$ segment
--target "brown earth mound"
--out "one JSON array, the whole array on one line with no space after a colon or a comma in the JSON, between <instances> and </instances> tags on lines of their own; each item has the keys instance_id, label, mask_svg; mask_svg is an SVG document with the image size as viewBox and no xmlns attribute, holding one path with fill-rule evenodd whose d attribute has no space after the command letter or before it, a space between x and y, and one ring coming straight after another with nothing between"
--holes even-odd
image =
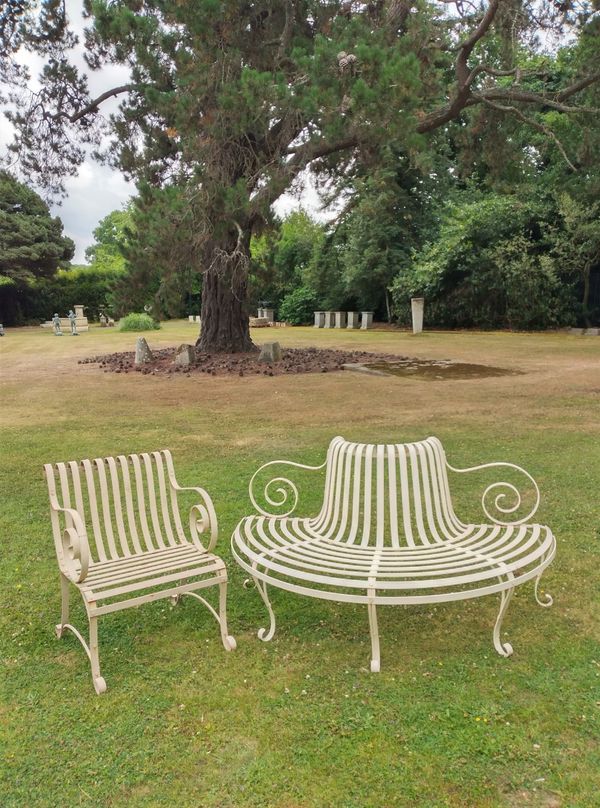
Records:
<instances>
[{"instance_id":1,"label":"brown earth mound","mask_svg":"<svg viewBox=\"0 0 600 808\"><path fill-rule=\"evenodd\" d=\"M183 367L174 364L176 348L153 350L154 361L141 366L134 366L134 352L123 352L91 357L79 361L80 364L97 364L106 372L126 373L138 372L144 375L171 374L175 373L190 374L204 373L215 376L232 375L262 375L273 376L287 374L325 372L341 370L344 363L357 363L391 361L397 361L403 358L397 355L385 354L377 354L361 351L350 351L310 348L284 349L282 361L271 364L258 361L258 353L230 354L213 355L196 352L196 358L193 364Z\"/></svg>"}]
</instances>

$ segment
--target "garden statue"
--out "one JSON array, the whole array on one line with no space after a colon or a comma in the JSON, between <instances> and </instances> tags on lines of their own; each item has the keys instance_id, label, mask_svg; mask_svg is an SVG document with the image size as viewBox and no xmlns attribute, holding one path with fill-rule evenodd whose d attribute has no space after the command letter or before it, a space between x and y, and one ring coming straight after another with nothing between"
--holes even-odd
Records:
<instances>
[{"instance_id":1,"label":"garden statue","mask_svg":"<svg viewBox=\"0 0 600 808\"><path fill-rule=\"evenodd\" d=\"M107 327L107 319L103 312L102 314L101 312L99 319L99 320L101 327Z\"/></svg>"},{"instance_id":2,"label":"garden statue","mask_svg":"<svg viewBox=\"0 0 600 808\"><path fill-rule=\"evenodd\" d=\"M71 308L68 313L68 318L70 323L71 331L71 335L76 336L80 335L77 333L76 315Z\"/></svg>"},{"instance_id":3,"label":"garden statue","mask_svg":"<svg viewBox=\"0 0 600 808\"><path fill-rule=\"evenodd\" d=\"M52 318L52 322L54 329L54 334L58 336L62 336L61 323L60 318L56 312Z\"/></svg>"}]
</instances>

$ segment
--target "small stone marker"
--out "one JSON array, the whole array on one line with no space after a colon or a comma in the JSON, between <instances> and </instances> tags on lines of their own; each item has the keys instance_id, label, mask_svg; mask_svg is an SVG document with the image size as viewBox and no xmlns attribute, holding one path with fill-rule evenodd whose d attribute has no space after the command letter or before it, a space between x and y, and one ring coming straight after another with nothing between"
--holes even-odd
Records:
<instances>
[{"instance_id":1,"label":"small stone marker","mask_svg":"<svg viewBox=\"0 0 600 808\"><path fill-rule=\"evenodd\" d=\"M194 364L196 358L195 347L188 344L181 344L177 350L174 362L180 366L188 366Z\"/></svg>"},{"instance_id":2,"label":"small stone marker","mask_svg":"<svg viewBox=\"0 0 600 808\"><path fill-rule=\"evenodd\" d=\"M134 361L134 365L140 365L148 363L153 360L153 354L145 338L143 337L139 337L136 342L135 356Z\"/></svg>"},{"instance_id":3,"label":"small stone marker","mask_svg":"<svg viewBox=\"0 0 600 808\"><path fill-rule=\"evenodd\" d=\"M279 362L282 357L282 353L280 345L278 342L268 342L263 344L258 360L259 362L272 363Z\"/></svg>"},{"instance_id":4,"label":"small stone marker","mask_svg":"<svg viewBox=\"0 0 600 808\"><path fill-rule=\"evenodd\" d=\"M0 337L4 336L5 334L5 333L2 322L1 324L0 322Z\"/></svg>"}]
</instances>

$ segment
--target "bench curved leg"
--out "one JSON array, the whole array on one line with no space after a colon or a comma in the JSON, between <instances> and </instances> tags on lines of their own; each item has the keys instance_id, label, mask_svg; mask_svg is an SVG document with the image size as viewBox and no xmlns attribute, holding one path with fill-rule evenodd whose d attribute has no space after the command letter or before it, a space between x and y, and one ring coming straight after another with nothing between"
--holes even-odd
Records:
<instances>
[{"instance_id":1,"label":"bench curved leg","mask_svg":"<svg viewBox=\"0 0 600 808\"><path fill-rule=\"evenodd\" d=\"M545 592L540 595L539 590L539 586L541 578L543 574L544 570L542 570L536 578L535 581L534 593L536 602L542 607L547 608L553 605L553 597L549 593Z\"/></svg>"},{"instance_id":2,"label":"bench curved leg","mask_svg":"<svg viewBox=\"0 0 600 808\"><path fill-rule=\"evenodd\" d=\"M267 584L259 580L256 576L252 575L252 579L267 609L270 619L270 623L268 631L263 627L258 630L257 634L258 638L265 642L270 641L274 635L276 627L276 622L275 617L267 592ZM253 569L256 569L257 564L253 564Z\"/></svg>"},{"instance_id":3,"label":"bench curved leg","mask_svg":"<svg viewBox=\"0 0 600 808\"><path fill-rule=\"evenodd\" d=\"M514 652L511 644L507 642L503 643L500 638L500 633L504 616L506 612L514 591L514 587L501 591L501 601L500 608L493 631L493 642L496 650L502 657L509 657Z\"/></svg>"},{"instance_id":4,"label":"bench curved leg","mask_svg":"<svg viewBox=\"0 0 600 808\"><path fill-rule=\"evenodd\" d=\"M371 644L372 649L370 666L371 672L380 672L380 648L376 604L373 602L368 604L369 628L370 628ZM368 595L371 599L375 597L375 589L368 589Z\"/></svg>"}]
</instances>

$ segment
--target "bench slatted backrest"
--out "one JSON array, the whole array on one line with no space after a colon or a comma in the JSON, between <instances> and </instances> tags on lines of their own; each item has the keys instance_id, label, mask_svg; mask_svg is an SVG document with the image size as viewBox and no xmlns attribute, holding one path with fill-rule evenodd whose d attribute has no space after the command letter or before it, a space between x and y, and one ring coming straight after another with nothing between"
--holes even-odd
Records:
<instances>
[{"instance_id":1,"label":"bench slatted backrest","mask_svg":"<svg viewBox=\"0 0 600 808\"><path fill-rule=\"evenodd\" d=\"M169 482L175 479L171 455L168 449L149 453L135 454L56 463L45 466L50 495L56 494L60 506L73 509L79 513L86 528L92 557L95 562L109 561L179 545L186 542L175 492ZM53 519L55 541L60 541L58 520ZM65 526L72 527L72 520L66 515Z\"/></svg>"},{"instance_id":2,"label":"bench slatted backrest","mask_svg":"<svg viewBox=\"0 0 600 808\"><path fill-rule=\"evenodd\" d=\"M332 540L355 545L401 548L442 542L457 535L464 527L455 515L450 495L444 450L439 440L432 437L420 442L401 444L370 444L350 443L339 437L335 437L328 448L324 501L320 512L314 521L314 527L322 535Z\"/></svg>"}]
</instances>

